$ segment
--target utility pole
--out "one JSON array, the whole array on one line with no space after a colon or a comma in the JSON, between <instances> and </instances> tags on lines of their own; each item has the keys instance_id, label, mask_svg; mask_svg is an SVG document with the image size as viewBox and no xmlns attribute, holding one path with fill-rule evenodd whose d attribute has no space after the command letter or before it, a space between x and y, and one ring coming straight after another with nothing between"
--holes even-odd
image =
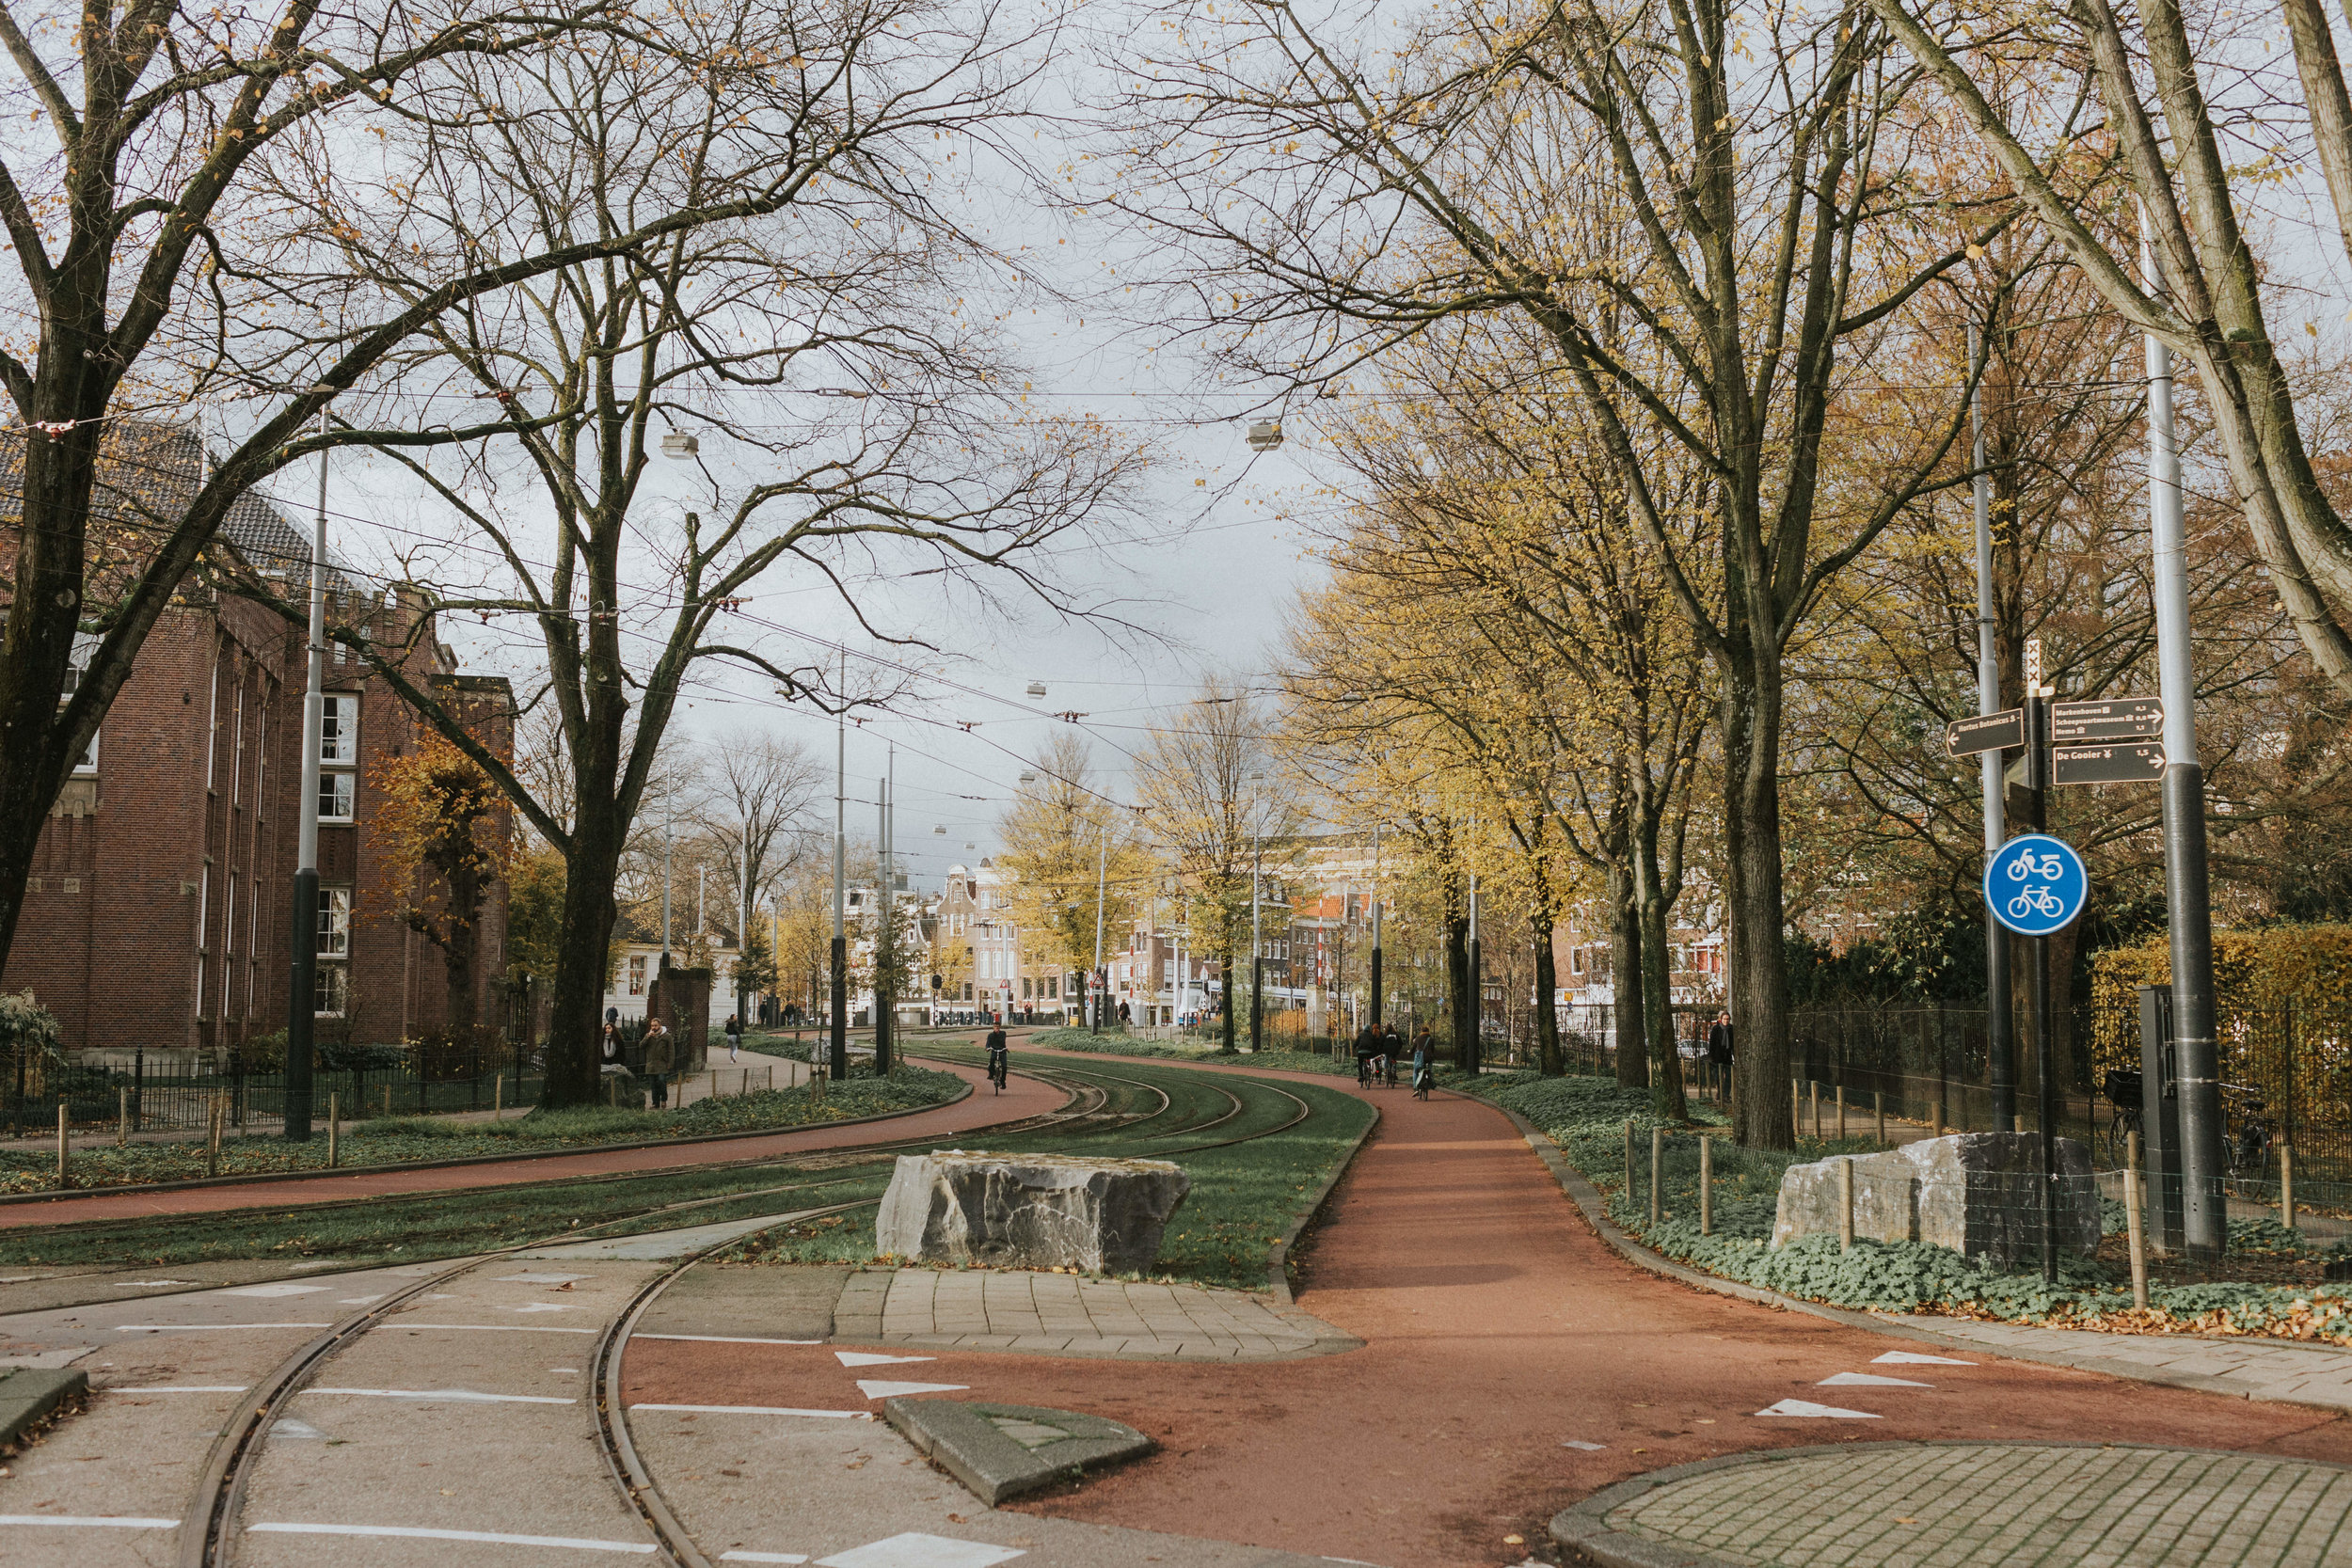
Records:
<instances>
[{"instance_id":1,"label":"utility pole","mask_svg":"<svg viewBox=\"0 0 2352 1568\"><path fill-rule=\"evenodd\" d=\"M1375 865L1371 889L1373 938L1370 960L1370 1022L1376 1031L1383 1023L1382 903L1380 893L1380 827L1376 822L1374 831Z\"/></svg>"},{"instance_id":2,"label":"utility pole","mask_svg":"<svg viewBox=\"0 0 2352 1568\"><path fill-rule=\"evenodd\" d=\"M2047 935L2029 938L2029 1005L2036 1060L2038 1126L2046 1190L2055 1191L2055 1091L2051 1041L2053 1012ZM2050 784L2049 706L2040 639L2027 641L2026 690L2024 703L2026 732L2027 796L2030 832L2047 833L2047 791ZM2045 1212L2041 1248L2046 1283L2057 1283L2055 1212L2045 1195Z\"/></svg>"},{"instance_id":3,"label":"utility pole","mask_svg":"<svg viewBox=\"0 0 2352 1568\"><path fill-rule=\"evenodd\" d=\"M1262 869L1262 816L1253 810L1252 960L1251 970L1252 985L1250 1025L1250 1041L1253 1053L1262 1051L1263 1006L1262 1000L1263 963L1261 914Z\"/></svg>"},{"instance_id":4,"label":"utility pole","mask_svg":"<svg viewBox=\"0 0 2352 1568\"><path fill-rule=\"evenodd\" d=\"M664 829L662 873L661 940L660 969L665 975L671 964L672 932L672 847L674 818L674 805L670 792L670 781L665 774L663 785Z\"/></svg>"},{"instance_id":5,"label":"utility pole","mask_svg":"<svg viewBox=\"0 0 2352 1568\"><path fill-rule=\"evenodd\" d=\"M1469 910L1470 917L1468 977L1469 981L1468 1013L1470 1023L1469 1037L1458 1053L1463 1070L1475 1076L1481 1069L1483 1051L1483 970L1479 918L1479 895L1478 879L1474 871L1470 878Z\"/></svg>"},{"instance_id":6,"label":"utility pole","mask_svg":"<svg viewBox=\"0 0 2352 1568\"><path fill-rule=\"evenodd\" d=\"M748 1026L752 1021L748 1016L752 1009L750 989L744 978L744 964L748 958L749 935L755 913L753 863L752 818L747 815L743 826L743 859L741 887L741 918L739 927L739 949L736 969L737 1016L739 1022ZM771 963L774 964L775 955L771 945Z\"/></svg>"},{"instance_id":7,"label":"utility pole","mask_svg":"<svg viewBox=\"0 0 2352 1568\"><path fill-rule=\"evenodd\" d=\"M307 681L304 710L297 858L291 927L292 973L284 1074L283 1137L290 1142L308 1143L311 1136L317 952L319 937L318 799L324 722L325 612L327 458L322 449L310 565ZM321 411L321 432L326 432L326 415Z\"/></svg>"},{"instance_id":8,"label":"utility pole","mask_svg":"<svg viewBox=\"0 0 2352 1568\"><path fill-rule=\"evenodd\" d=\"M897 933L892 924L893 828L892 796L895 774L895 743L888 749L888 759L878 803L879 879L881 883L875 952L875 1061L877 1073L886 1076L890 1069L896 990L888 982L897 961Z\"/></svg>"},{"instance_id":9,"label":"utility pole","mask_svg":"<svg viewBox=\"0 0 2352 1568\"><path fill-rule=\"evenodd\" d=\"M834 931L831 949L831 1018L828 1075L838 1082L848 1077L846 896L846 650L840 660L843 710L836 713L836 827L834 862Z\"/></svg>"},{"instance_id":10,"label":"utility pole","mask_svg":"<svg viewBox=\"0 0 2352 1568\"><path fill-rule=\"evenodd\" d=\"M2226 1246L2226 1198L2219 1186L2225 1174L2217 1075L2206 833L2201 768L2197 749L2179 453L2174 426L2170 352L2153 332L2146 337L2153 590L2165 764L2162 802L2176 1068L2181 1121L2184 1241L2191 1259L2216 1259ZM2143 208L2141 215L2142 285L2161 294L2162 283Z\"/></svg>"},{"instance_id":11,"label":"utility pole","mask_svg":"<svg viewBox=\"0 0 2352 1568\"><path fill-rule=\"evenodd\" d=\"M1091 1033L1100 1036L1102 1023L1102 1014L1107 1002L1108 990L1106 973L1104 968L1104 912L1107 840L1110 820L1106 814L1100 834L1098 851L1097 919L1095 925L1093 968L1088 984L1092 1003L1090 1012Z\"/></svg>"},{"instance_id":12,"label":"utility pole","mask_svg":"<svg viewBox=\"0 0 2352 1568\"><path fill-rule=\"evenodd\" d=\"M1977 572L1979 716L2001 712L1990 492L1981 387L1985 349L1976 324L1969 324L1969 357L1978 381L1972 394L1975 548ZM2015 1126L2015 1049L2010 972L2011 937L1988 910L1986 914L1988 1086L1994 1130L2007 1132ZM1988 859L2006 842L2004 752L1994 749L1980 754L1984 846Z\"/></svg>"}]
</instances>

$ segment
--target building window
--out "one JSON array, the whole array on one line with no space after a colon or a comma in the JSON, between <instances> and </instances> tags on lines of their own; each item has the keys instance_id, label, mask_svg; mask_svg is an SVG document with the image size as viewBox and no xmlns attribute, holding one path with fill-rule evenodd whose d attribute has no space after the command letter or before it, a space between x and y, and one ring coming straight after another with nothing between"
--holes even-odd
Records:
<instances>
[{"instance_id":1,"label":"building window","mask_svg":"<svg viewBox=\"0 0 2352 1568\"><path fill-rule=\"evenodd\" d=\"M647 958L644 955L633 955L628 960L628 995L641 996L645 993L647 975Z\"/></svg>"},{"instance_id":2,"label":"building window","mask_svg":"<svg viewBox=\"0 0 2352 1568\"><path fill-rule=\"evenodd\" d=\"M1022 994L1024 1000L1032 1000L1032 981L1030 976L1025 975L1022 977Z\"/></svg>"},{"instance_id":3,"label":"building window","mask_svg":"<svg viewBox=\"0 0 2352 1568\"><path fill-rule=\"evenodd\" d=\"M83 755L76 763L72 770L76 776L91 776L97 774L99 762L99 736L94 734Z\"/></svg>"},{"instance_id":4,"label":"building window","mask_svg":"<svg viewBox=\"0 0 2352 1568\"><path fill-rule=\"evenodd\" d=\"M346 1010L348 992L348 964L350 949L351 890L344 888L322 888L319 892L315 927L316 960L314 990L314 1011L320 1015L340 1016Z\"/></svg>"},{"instance_id":5,"label":"building window","mask_svg":"<svg viewBox=\"0 0 2352 1568\"><path fill-rule=\"evenodd\" d=\"M359 698L354 694L331 694L325 696L320 745L319 817L326 821L350 821L354 817Z\"/></svg>"},{"instance_id":6,"label":"building window","mask_svg":"<svg viewBox=\"0 0 2352 1568\"><path fill-rule=\"evenodd\" d=\"M1046 995L1048 999L1058 999L1058 975L1045 977Z\"/></svg>"}]
</instances>

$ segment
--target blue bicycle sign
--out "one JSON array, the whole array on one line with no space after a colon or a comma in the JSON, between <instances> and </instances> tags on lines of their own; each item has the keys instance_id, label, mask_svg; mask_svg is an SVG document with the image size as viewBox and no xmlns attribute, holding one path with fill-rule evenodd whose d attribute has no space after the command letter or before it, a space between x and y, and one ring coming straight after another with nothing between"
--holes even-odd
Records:
<instances>
[{"instance_id":1,"label":"blue bicycle sign","mask_svg":"<svg viewBox=\"0 0 2352 1568\"><path fill-rule=\"evenodd\" d=\"M1983 878L1984 897L1995 919L2011 930L2026 936L2046 936L2065 927L2082 912L2090 891L2083 861L2071 847L2051 835L2035 833L2010 839L1990 858Z\"/></svg>"}]
</instances>

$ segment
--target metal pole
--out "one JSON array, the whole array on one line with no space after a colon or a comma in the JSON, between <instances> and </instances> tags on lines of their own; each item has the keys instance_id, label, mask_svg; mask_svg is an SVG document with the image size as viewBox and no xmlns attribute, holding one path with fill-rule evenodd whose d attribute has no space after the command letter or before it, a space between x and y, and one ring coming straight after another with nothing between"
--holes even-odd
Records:
<instances>
[{"instance_id":1,"label":"metal pole","mask_svg":"<svg viewBox=\"0 0 2352 1568\"><path fill-rule=\"evenodd\" d=\"M1996 632L1997 614L1981 384L1985 349L1975 323L1968 327L1970 362L1979 380L1972 394L1975 544L1977 572L1979 715L2001 711ZM2015 1053L2010 937L1989 909L1986 912L1988 1090L1995 1128L2013 1126ZM1984 847L1989 858L2006 841L2004 752L1993 750L1980 755Z\"/></svg>"},{"instance_id":2,"label":"metal pole","mask_svg":"<svg viewBox=\"0 0 2352 1568\"><path fill-rule=\"evenodd\" d=\"M2205 813L2196 736L2180 464L2174 426L2169 351L2153 333L2146 339L2153 594L2165 761L2162 808L2182 1148L2185 1247L2192 1259L2217 1259L2226 1245L2226 1200L2219 1187L2224 1167L2217 1073ZM2162 289L2144 211L2141 215L2141 268L2146 287Z\"/></svg>"},{"instance_id":3,"label":"metal pole","mask_svg":"<svg viewBox=\"0 0 2352 1568\"><path fill-rule=\"evenodd\" d=\"M1481 1069L1483 1053L1483 959L1479 918L1480 914L1478 879L1474 873L1470 881L1469 909L1470 918L1468 978L1469 985L1468 1012L1470 1022L1469 1037L1459 1053L1464 1071L1476 1075Z\"/></svg>"},{"instance_id":4,"label":"metal pole","mask_svg":"<svg viewBox=\"0 0 2352 1568\"><path fill-rule=\"evenodd\" d=\"M1382 903L1380 896L1380 828L1376 823L1374 832L1375 864L1371 892L1373 899L1373 939L1370 965L1370 1020L1372 1027L1377 1030L1383 1022Z\"/></svg>"},{"instance_id":5,"label":"metal pole","mask_svg":"<svg viewBox=\"0 0 2352 1568\"><path fill-rule=\"evenodd\" d=\"M1250 1021L1250 1041L1253 1053L1263 1050L1261 1035L1263 1019L1262 997L1263 962L1261 918L1262 865L1262 824L1253 814L1252 956L1252 989Z\"/></svg>"},{"instance_id":6,"label":"metal pole","mask_svg":"<svg viewBox=\"0 0 2352 1568\"><path fill-rule=\"evenodd\" d=\"M284 1073L283 1137L290 1142L308 1143L311 1134L316 968L319 933L318 798L324 722L326 455L322 450L311 558L307 679L304 711L297 859L290 929L292 970Z\"/></svg>"},{"instance_id":7,"label":"metal pole","mask_svg":"<svg viewBox=\"0 0 2352 1568\"><path fill-rule=\"evenodd\" d=\"M2037 1078L2038 1112L2043 1194L2043 1218L2041 1251L2045 1282L2055 1284L2058 1278L2056 1249L2058 1203L2053 1060L2051 1043L2051 981L2047 936L2031 938L2029 986L2030 1013ZM2026 703L2030 819L2033 832L2046 832L2048 766L2048 703L2036 668Z\"/></svg>"},{"instance_id":8,"label":"metal pole","mask_svg":"<svg viewBox=\"0 0 2352 1568\"><path fill-rule=\"evenodd\" d=\"M1098 846L1098 884L1093 964L1089 979L1089 990L1092 1005L1090 1010L1090 1031L1098 1036L1101 1031L1102 1014L1107 1002L1107 980L1104 969L1103 954L1107 843L1109 818L1105 816Z\"/></svg>"},{"instance_id":9,"label":"metal pole","mask_svg":"<svg viewBox=\"0 0 2352 1568\"><path fill-rule=\"evenodd\" d=\"M895 990L887 982L897 958L896 931L892 924L892 783L895 772L895 744L889 748L886 773L881 784L881 795L878 802L881 887L875 955L875 1054L877 1073L886 1074L890 1067Z\"/></svg>"},{"instance_id":10,"label":"metal pole","mask_svg":"<svg viewBox=\"0 0 2352 1568\"><path fill-rule=\"evenodd\" d=\"M834 865L834 931L831 947L831 1022L828 1073L835 1081L845 1080L848 1076L846 901L846 713L837 713L836 785L836 826ZM843 699L846 704L846 651L841 657Z\"/></svg>"},{"instance_id":11,"label":"metal pole","mask_svg":"<svg viewBox=\"0 0 2352 1568\"><path fill-rule=\"evenodd\" d=\"M674 816L674 802L671 797L671 781L665 776L663 784L665 812L662 871L661 940L660 969L665 974L670 966L672 940L672 860Z\"/></svg>"}]
</instances>

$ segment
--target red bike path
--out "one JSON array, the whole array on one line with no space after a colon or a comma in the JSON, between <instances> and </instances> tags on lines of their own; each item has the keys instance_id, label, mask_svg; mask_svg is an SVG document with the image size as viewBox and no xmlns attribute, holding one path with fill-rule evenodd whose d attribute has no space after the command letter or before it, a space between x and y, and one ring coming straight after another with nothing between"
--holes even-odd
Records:
<instances>
[{"instance_id":1,"label":"red bike path","mask_svg":"<svg viewBox=\"0 0 2352 1568\"><path fill-rule=\"evenodd\" d=\"M1504 1116L1473 1099L1359 1089L1343 1079L1268 1072L1369 1096L1383 1112L1306 1252L1298 1306L1366 1340L1358 1352L1269 1365L1141 1362L950 1352L892 1374L969 1386L965 1397L1092 1412L1134 1424L1159 1439L1161 1452L1064 1495L1016 1505L1042 1513L1397 1565L1522 1563L1555 1511L1628 1476L1731 1451L1847 1440L1934 1439L2092 1440L2252 1449L2352 1463L2352 1428L2337 1416L1954 1352L1975 1366L1873 1365L1874 1356L1916 1343L1691 1289L1632 1267L1597 1236ZM860 1397L830 1349L635 1341L627 1354L629 1400L834 1408ZM1880 1419L1788 1418L1756 1414L1785 1398L1875 1413ZM1855 1372L1904 1377L1931 1387L1818 1386L1822 1378Z\"/></svg>"},{"instance_id":2,"label":"red bike path","mask_svg":"<svg viewBox=\"0 0 2352 1568\"><path fill-rule=\"evenodd\" d=\"M834 1149L889 1141L946 1137L1055 1111L1066 1099L1063 1091L1037 1079L1015 1075L1003 1094L992 1092L982 1069L927 1060L925 1066L956 1073L973 1085L976 1092L952 1103L879 1120L815 1125L760 1136L625 1148L585 1148L574 1153L423 1169L389 1167L218 1186L160 1190L135 1188L98 1189L87 1196L0 1206L0 1228L344 1201L373 1196L500 1187L622 1172L664 1170Z\"/></svg>"}]
</instances>

